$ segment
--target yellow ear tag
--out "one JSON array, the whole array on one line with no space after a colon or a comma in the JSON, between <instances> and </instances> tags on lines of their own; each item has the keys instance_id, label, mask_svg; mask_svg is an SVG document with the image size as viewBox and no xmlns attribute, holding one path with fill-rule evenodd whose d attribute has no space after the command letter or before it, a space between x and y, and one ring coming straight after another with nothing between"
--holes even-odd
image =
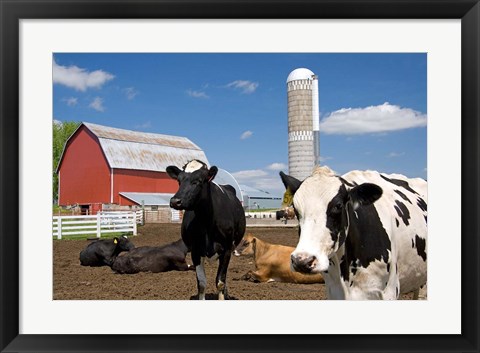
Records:
<instances>
[{"instance_id":1,"label":"yellow ear tag","mask_svg":"<svg viewBox=\"0 0 480 353\"><path fill-rule=\"evenodd\" d=\"M293 203L293 195L289 187L288 187L285 192L283 197L282 206L283 207L287 207L292 205Z\"/></svg>"},{"instance_id":2,"label":"yellow ear tag","mask_svg":"<svg viewBox=\"0 0 480 353\"><path fill-rule=\"evenodd\" d=\"M114 244L117 244L118 242L118 240L116 239L114 239Z\"/></svg>"}]
</instances>

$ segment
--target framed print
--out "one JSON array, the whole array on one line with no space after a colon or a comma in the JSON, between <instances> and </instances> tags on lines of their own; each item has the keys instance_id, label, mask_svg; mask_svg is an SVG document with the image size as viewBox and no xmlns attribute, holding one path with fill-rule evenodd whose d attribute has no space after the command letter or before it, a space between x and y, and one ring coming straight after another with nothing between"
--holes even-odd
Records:
<instances>
[{"instance_id":1,"label":"framed print","mask_svg":"<svg viewBox=\"0 0 480 353\"><path fill-rule=\"evenodd\" d=\"M250 3L234 1L141 2L127 1L42 1L20 2L1 1L2 30L1 51L2 88L1 93L1 280L0 351L5 352L48 351L116 352L279 351L294 352L425 351L478 352L478 242L479 62L480 6L476 0L454 1L312 1L307 3L270 1ZM127 165L120 151L152 152L158 142L147 144L160 136L149 133L157 113L174 117L158 131L190 137L194 142L170 136L172 142L189 143L196 159L207 158L196 144L208 147L210 164L229 156L231 165L242 165L231 174L239 181L246 180L253 171L265 179L256 185L257 198L241 198L252 215L272 216L258 212L276 182L283 188L274 201L282 201L284 187L296 188L278 177L278 171L287 166L282 160L260 161L266 147L287 158L282 146L293 141L287 153L294 155L296 146L314 139L316 129L287 132L286 118L302 120L294 116L295 94L286 93L303 87L302 74L315 80L307 89L317 93L320 86L320 101L307 101L309 116L318 116L321 136L331 150L343 151L334 159L328 154L311 156L345 173L361 162L358 142L363 136L342 122L363 115L371 122L366 131L377 141L390 139L391 149L381 151L385 169L416 164L416 175L428 180L428 247L419 227L410 247L425 263L428 249L428 300L372 301L316 300L317 296L295 296L295 287L270 283L229 284L230 301L194 301L202 278L196 262L197 282L192 272L185 286L180 275L164 284L170 294L158 298L133 275L112 274L89 268L109 286L93 290L91 283L67 264L78 257L80 241L56 240L52 251L52 171L59 176L57 185L60 205L78 204L79 212L96 213L67 184L79 176L83 156L70 157L74 140L87 141L92 136L102 143L99 161L107 160L111 167L104 176L96 173L89 188L96 191L103 179L107 180L105 205L137 206L159 215L163 204L146 201L125 187L127 180L139 189L155 179L138 164ZM61 165L52 166L52 125L63 119L65 110L84 121L61 152ZM397 201L395 228L414 222L407 206ZM409 132L392 138L387 132L397 129L386 119L393 114L401 116ZM389 95L378 93L374 104L360 98L376 85L376 92L394 92L399 102L377 101ZM362 144L365 169L376 169L366 162L379 152L376 143ZM173 102L181 96L174 110L151 108L152 102ZM218 296L207 291L207 300L229 296L217 282ZM118 118L128 109L136 115L127 125ZM262 105L244 104L260 91ZM276 292L276 296L263 296L252 289L259 288ZM423 212L421 222L427 223L425 201L416 203ZM399 178L393 176L385 182L406 188ZM82 143L91 161L96 158L86 141ZM200 105L209 105L209 116L200 116ZM62 238L61 223L54 225L54 236ZM374 298L398 298L393 286L389 294ZM296 267L306 269L300 258L292 259ZM247 62L250 76L238 74ZM278 75L279 88L266 79ZM119 116L101 121L104 112ZM255 145L257 135L270 143ZM100 216L94 232L101 236ZM355 88L357 75L362 77L363 84ZM240 275L247 269L229 266ZM164 88L177 92L177 96L166 95ZM271 117L285 114L285 123ZM153 83L148 80L155 75L164 78ZM341 97L346 101L335 105L330 102ZM320 256L308 264L320 266ZM173 193L166 202L176 206ZM207 281L213 281L214 273L207 272ZM176 240L165 233L162 241ZM397 195L411 204L404 192ZM282 99L271 98L276 89ZM244 154L233 153L235 144ZM163 62L162 72L153 63ZM151 244L137 237L141 246ZM147 132L141 136L129 130Z\"/></svg>"}]
</instances>

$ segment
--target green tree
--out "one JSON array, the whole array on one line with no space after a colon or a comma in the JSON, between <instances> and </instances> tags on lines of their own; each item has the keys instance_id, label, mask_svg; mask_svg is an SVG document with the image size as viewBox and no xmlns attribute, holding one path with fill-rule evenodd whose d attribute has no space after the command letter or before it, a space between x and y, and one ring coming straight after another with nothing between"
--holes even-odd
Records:
<instances>
[{"instance_id":1,"label":"green tree","mask_svg":"<svg viewBox=\"0 0 480 353\"><path fill-rule=\"evenodd\" d=\"M53 124L53 200L56 202L58 199L58 178L57 169L65 144L68 139L76 130L80 124L80 123L72 121L70 122L60 122L55 120Z\"/></svg>"}]
</instances>

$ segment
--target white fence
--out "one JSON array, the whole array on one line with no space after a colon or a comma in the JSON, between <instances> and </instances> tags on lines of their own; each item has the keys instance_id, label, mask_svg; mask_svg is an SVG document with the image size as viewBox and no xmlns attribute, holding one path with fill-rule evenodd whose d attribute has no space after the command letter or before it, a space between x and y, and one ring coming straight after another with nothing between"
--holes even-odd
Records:
<instances>
[{"instance_id":1,"label":"white fence","mask_svg":"<svg viewBox=\"0 0 480 353\"><path fill-rule=\"evenodd\" d=\"M53 216L53 235L60 239L64 236L77 235L84 235L95 234L99 239L103 233L125 233L131 232L135 235L137 235L137 220L141 221L143 217L143 214L140 210L140 215L136 212L100 212L96 215L84 216Z\"/></svg>"},{"instance_id":2,"label":"white fence","mask_svg":"<svg viewBox=\"0 0 480 353\"><path fill-rule=\"evenodd\" d=\"M135 215L135 219L137 224L143 224L144 222L144 214L143 210L129 211L115 211L111 210L113 211L102 211L100 212L101 214L106 216L111 215L116 216L114 215L125 214L134 213Z\"/></svg>"},{"instance_id":3,"label":"white fence","mask_svg":"<svg viewBox=\"0 0 480 353\"><path fill-rule=\"evenodd\" d=\"M268 211L266 212L245 212L245 216L248 218L271 218L276 219L276 212Z\"/></svg>"}]
</instances>

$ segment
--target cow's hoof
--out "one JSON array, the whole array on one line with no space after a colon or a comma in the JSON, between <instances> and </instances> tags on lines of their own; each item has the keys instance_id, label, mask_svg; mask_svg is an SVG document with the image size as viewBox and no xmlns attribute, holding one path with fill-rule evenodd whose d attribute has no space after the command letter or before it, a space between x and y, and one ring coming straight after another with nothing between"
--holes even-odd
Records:
<instances>
[{"instance_id":1,"label":"cow's hoof","mask_svg":"<svg viewBox=\"0 0 480 353\"><path fill-rule=\"evenodd\" d=\"M250 272L247 273L240 277L241 280L245 280L247 281L251 279L252 277Z\"/></svg>"},{"instance_id":2,"label":"cow's hoof","mask_svg":"<svg viewBox=\"0 0 480 353\"><path fill-rule=\"evenodd\" d=\"M218 296L218 300L230 300L230 297L226 294L219 293Z\"/></svg>"}]
</instances>

